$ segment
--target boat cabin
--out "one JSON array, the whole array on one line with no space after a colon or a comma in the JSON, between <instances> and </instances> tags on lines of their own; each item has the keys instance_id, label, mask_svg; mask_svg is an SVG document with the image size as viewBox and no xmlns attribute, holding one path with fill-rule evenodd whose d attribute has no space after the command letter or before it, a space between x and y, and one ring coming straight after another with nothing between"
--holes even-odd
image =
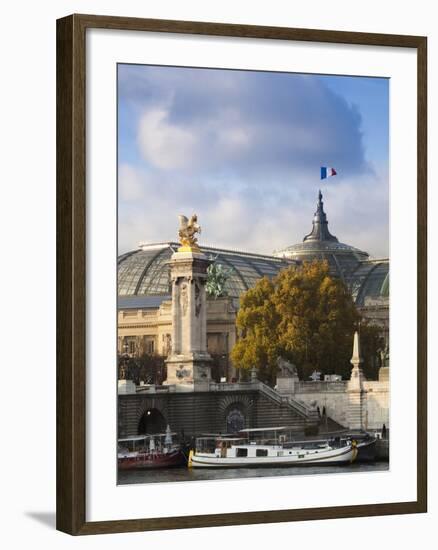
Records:
<instances>
[{"instance_id":1,"label":"boat cabin","mask_svg":"<svg viewBox=\"0 0 438 550\"><path fill-rule=\"evenodd\" d=\"M144 451L146 447L146 440L148 436L144 435L137 436L128 438L123 438L118 440L118 454L125 454L139 452Z\"/></svg>"},{"instance_id":2,"label":"boat cabin","mask_svg":"<svg viewBox=\"0 0 438 550\"><path fill-rule=\"evenodd\" d=\"M236 445L240 444L244 445L247 441L243 438L239 438L216 436L204 436L196 439L195 451L197 455L216 456L223 457L227 456L227 451Z\"/></svg>"},{"instance_id":3,"label":"boat cabin","mask_svg":"<svg viewBox=\"0 0 438 550\"><path fill-rule=\"evenodd\" d=\"M168 430L164 433L141 435L135 436L128 438L123 438L118 440L118 454L123 455L131 453L152 452L161 452L169 449L178 446L177 439L177 433Z\"/></svg>"},{"instance_id":4,"label":"boat cabin","mask_svg":"<svg viewBox=\"0 0 438 550\"><path fill-rule=\"evenodd\" d=\"M220 458L253 458L289 456L301 456L304 450L306 453L319 452L330 448L327 440L305 441L295 441L287 442L279 441L278 438L269 437L258 441L245 437L208 436L197 438L195 452L196 456L200 456Z\"/></svg>"}]
</instances>

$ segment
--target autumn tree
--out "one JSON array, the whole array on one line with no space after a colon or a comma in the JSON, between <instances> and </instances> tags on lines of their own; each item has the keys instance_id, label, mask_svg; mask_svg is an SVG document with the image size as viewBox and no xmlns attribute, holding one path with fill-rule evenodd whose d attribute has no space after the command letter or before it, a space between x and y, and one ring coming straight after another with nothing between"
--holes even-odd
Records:
<instances>
[{"instance_id":1,"label":"autumn tree","mask_svg":"<svg viewBox=\"0 0 438 550\"><path fill-rule=\"evenodd\" d=\"M257 368L261 379L271 383L275 380L277 368L276 360L279 355L291 360L297 366L300 377L306 379L315 369L323 373L336 373L348 377L351 369L350 360L352 349L353 334L360 321L360 316L346 286L341 280L330 275L328 263L324 261L316 261L309 263L305 262L300 268L292 267L283 270L273 279L263 278L242 296L236 322L240 336L232 351L231 357L236 367L244 369Z\"/></svg>"},{"instance_id":2,"label":"autumn tree","mask_svg":"<svg viewBox=\"0 0 438 550\"><path fill-rule=\"evenodd\" d=\"M277 358L280 353L278 333L278 327L281 319L274 300L275 290L274 282L265 276L258 281L256 285L241 296L240 303L240 308L237 316L236 323L240 336L231 352L231 359L236 367L248 370L254 366L258 369L259 378L271 382Z\"/></svg>"}]
</instances>

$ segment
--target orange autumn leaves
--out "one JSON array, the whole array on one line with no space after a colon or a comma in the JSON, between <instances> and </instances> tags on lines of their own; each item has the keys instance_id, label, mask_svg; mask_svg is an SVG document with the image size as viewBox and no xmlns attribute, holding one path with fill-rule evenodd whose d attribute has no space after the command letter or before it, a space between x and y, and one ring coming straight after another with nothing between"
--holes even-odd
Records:
<instances>
[{"instance_id":1,"label":"orange autumn leaves","mask_svg":"<svg viewBox=\"0 0 438 550\"><path fill-rule=\"evenodd\" d=\"M240 309L236 321L239 338L232 351L231 358L236 368L249 369L254 366L258 369L259 378L270 383L274 381L277 368L276 360L279 355L289 359L297 365L300 376L306 378L316 369L324 373L335 373L348 376L351 367L349 361L351 354L353 335L360 318L348 289L341 280L330 276L328 263L324 261L314 261L299 268L293 267L283 270L273 279L263 278L241 297Z\"/></svg>"}]
</instances>

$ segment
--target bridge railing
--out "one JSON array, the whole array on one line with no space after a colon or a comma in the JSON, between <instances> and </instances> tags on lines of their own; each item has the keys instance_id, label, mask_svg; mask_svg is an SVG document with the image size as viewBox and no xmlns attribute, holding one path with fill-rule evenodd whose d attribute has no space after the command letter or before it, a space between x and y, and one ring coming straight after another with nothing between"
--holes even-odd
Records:
<instances>
[{"instance_id":1,"label":"bridge railing","mask_svg":"<svg viewBox=\"0 0 438 550\"><path fill-rule=\"evenodd\" d=\"M172 391L172 387L173 386L148 384L149 385L138 385L136 388L136 392L139 393L168 393Z\"/></svg>"},{"instance_id":2,"label":"bridge railing","mask_svg":"<svg viewBox=\"0 0 438 550\"><path fill-rule=\"evenodd\" d=\"M210 391L237 391L246 390L250 389L257 390L257 385L252 382L232 382L234 383L224 382L217 383L212 381L209 386Z\"/></svg>"}]
</instances>

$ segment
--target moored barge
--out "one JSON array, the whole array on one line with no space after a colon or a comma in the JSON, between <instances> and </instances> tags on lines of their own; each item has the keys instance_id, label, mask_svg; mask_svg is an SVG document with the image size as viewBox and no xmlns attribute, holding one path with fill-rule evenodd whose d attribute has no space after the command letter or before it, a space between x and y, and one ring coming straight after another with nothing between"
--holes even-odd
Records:
<instances>
[{"instance_id":1,"label":"moored barge","mask_svg":"<svg viewBox=\"0 0 438 550\"><path fill-rule=\"evenodd\" d=\"M354 461L357 455L357 449L355 441L328 440L298 441L288 439L289 428L270 428L242 430L235 437L225 436L215 436L200 437L196 439L195 448L189 454L189 467L217 468L259 467L264 466L272 467L284 466L349 464Z\"/></svg>"}]
</instances>

